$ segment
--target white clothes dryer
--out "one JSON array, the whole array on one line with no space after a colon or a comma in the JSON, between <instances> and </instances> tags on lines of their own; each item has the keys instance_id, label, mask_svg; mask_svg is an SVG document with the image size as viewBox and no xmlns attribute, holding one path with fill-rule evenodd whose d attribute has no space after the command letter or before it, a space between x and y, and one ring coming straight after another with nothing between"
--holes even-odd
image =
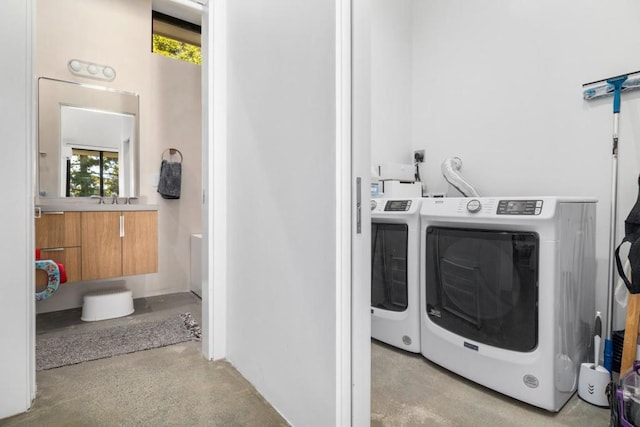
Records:
<instances>
[{"instance_id":1,"label":"white clothes dryer","mask_svg":"<svg viewBox=\"0 0 640 427\"><path fill-rule=\"evenodd\" d=\"M416 353L420 353L419 310L419 288L420 212L421 198L409 198L405 199L371 199L371 259L371 329L373 338L404 350Z\"/></svg>"},{"instance_id":2,"label":"white clothes dryer","mask_svg":"<svg viewBox=\"0 0 640 427\"><path fill-rule=\"evenodd\" d=\"M580 364L587 361L592 352L592 325L595 313L595 200L549 197L512 197L508 198L458 198L424 199L421 210L421 352L428 359L475 382L522 401L552 411L559 411L576 390Z\"/></svg>"}]
</instances>

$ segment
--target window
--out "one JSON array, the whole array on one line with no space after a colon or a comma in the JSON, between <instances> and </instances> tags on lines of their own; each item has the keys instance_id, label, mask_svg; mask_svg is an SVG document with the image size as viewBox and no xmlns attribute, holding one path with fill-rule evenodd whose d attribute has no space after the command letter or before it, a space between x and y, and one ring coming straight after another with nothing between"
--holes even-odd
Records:
<instances>
[{"instance_id":1,"label":"window","mask_svg":"<svg viewBox=\"0 0 640 427\"><path fill-rule=\"evenodd\" d=\"M111 196L117 193L119 186L119 163L118 152L102 151L73 148L71 157L67 161L66 197L82 197L99 196L106 197Z\"/></svg>"},{"instance_id":2,"label":"window","mask_svg":"<svg viewBox=\"0 0 640 427\"><path fill-rule=\"evenodd\" d=\"M153 10L152 41L152 52L169 57L201 65L201 27L197 25L154 11Z\"/></svg>"}]
</instances>

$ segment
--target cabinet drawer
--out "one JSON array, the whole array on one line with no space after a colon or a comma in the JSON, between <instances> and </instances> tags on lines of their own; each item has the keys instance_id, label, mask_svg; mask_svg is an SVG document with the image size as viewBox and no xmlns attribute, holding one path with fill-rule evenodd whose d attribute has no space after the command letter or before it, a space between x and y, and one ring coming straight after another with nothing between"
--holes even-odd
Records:
<instances>
[{"instance_id":1,"label":"cabinet drawer","mask_svg":"<svg viewBox=\"0 0 640 427\"><path fill-rule=\"evenodd\" d=\"M68 282L76 282L81 280L81 247L72 247L70 248L58 248L47 250L41 250L41 259L46 260L52 260L65 266ZM47 281L46 273L41 270L36 270L36 284L40 286L46 285Z\"/></svg>"},{"instance_id":2,"label":"cabinet drawer","mask_svg":"<svg viewBox=\"0 0 640 427\"><path fill-rule=\"evenodd\" d=\"M36 248L49 248L72 247L81 246L81 231L80 212L43 212L40 218L35 220L35 224Z\"/></svg>"}]
</instances>

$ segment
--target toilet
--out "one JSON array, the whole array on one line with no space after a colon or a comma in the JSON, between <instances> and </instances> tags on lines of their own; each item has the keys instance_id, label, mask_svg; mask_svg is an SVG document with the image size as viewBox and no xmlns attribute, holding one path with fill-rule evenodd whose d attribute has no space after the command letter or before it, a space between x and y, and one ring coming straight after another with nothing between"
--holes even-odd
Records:
<instances>
[{"instance_id":1,"label":"toilet","mask_svg":"<svg viewBox=\"0 0 640 427\"><path fill-rule=\"evenodd\" d=\"M81 320L89 322L116 318L126 316L134 312L133 299L131 290L123 289L111 289L91 292L84 295Z\"/></svg>"}]
</instances>

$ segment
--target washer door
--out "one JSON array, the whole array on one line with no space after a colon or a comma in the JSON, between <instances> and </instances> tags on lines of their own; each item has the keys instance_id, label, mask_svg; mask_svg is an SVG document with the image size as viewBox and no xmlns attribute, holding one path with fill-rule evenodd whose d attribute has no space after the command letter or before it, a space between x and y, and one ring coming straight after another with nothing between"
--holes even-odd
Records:
<instances>
[{"instance_id":1,"label":"washer door","mask_svg":"<svg viewBox=\"0 0 640 427\"><path fill-rule=\"evenodd\" d=\"M408 224L372 223L371 244L372 267L371 282L371 307L398 312L406 311L408 305L407 270Z\"/></svg>"},{"instance_id":2,"label":"washer door","mask_svg":"<svg viewBox=\"0 0 640 427\"><path fill-rule=\"evenodd\" d=\"M475 341L501 348L518 351L533 351L537 345L538 259L539 240L536 233L428 227L426 241L426 274L425 281L427 314L432 322L456 334Z\"/></svg>"}]
</instances>

